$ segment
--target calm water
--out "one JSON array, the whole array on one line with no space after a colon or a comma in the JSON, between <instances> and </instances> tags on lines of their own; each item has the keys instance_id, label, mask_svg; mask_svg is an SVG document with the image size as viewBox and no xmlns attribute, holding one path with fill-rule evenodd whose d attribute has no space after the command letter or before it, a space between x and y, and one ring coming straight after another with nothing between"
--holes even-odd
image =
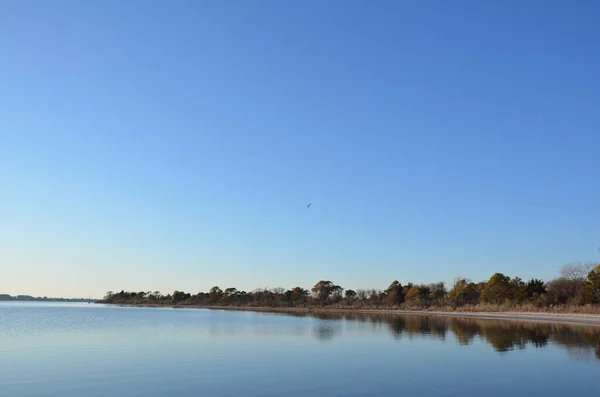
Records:
<instances>
[{"instance_id":1,"label":"calm water","mask_svg":"<svg viewBox=\"0 0 600 397\"><path fill-rule=\"evenodd\" d=\"M0 303L0 395L15 397L42 396L145 396L375 396L379 395L428 396L462 396L480 394L491 396L524 395L531 396L600 395L600 328L493 320L460 319L418 316L354 315L296 316L279 314L181 309L120 308L86 304Z\"/></svg>"}]
</instances>

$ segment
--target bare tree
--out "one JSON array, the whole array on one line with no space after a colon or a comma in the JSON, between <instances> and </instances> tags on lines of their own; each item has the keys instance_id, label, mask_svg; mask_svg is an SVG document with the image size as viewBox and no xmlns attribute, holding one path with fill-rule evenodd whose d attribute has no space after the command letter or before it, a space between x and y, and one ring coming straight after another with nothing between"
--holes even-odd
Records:
<instances>
[{"instance_id":1,"label":"bare tree","mask_svg":"<svg viewBox=\"0 0 600 397\"><path fill-rule=\"evenodd\" d=\"M595 264L592 262L580 263L582 262L572 262L562 267L560 273L562 275L560 276L573 281L584 283L586 279L589 272L594 268Z\"/></svg>"},{"instance_id":2,"label":"bare tree","mask_svg":"<svg viewBox=\"0 0 600 397\"><path fill-rule=\"evenodd\" d=\"M363 289L359 289L355 291L359 300L366 300L368 295L368 294L367 290Z\"/></svg>"},{"instance_id":3,"label":"bare tree","mask_svg":"<svg viewBox=\"0 0 600 397\"><path fill-rule=\"evenodd\" d=\"M562 267L560 272L561 278L554 280L551 285L551 290L555 291L558 295L563 295L568 296L570 301L577 304L581 303L583 291L589 273L594 267L594 262L588 262L584 263L578 262L572 262ZM561 279L565 281L560 282Z\"/></svg>"},{"instance_id":4,"label":"bare tree","mask_svg":"<svg viewBox=\"0 0 600 397\"><path fill-rule=\"evenodd\" d=\"M368 289L367 291L368 299L372 302L378 302L382 294L382 291L379 289Z\"/></svg>"}]
</instances>

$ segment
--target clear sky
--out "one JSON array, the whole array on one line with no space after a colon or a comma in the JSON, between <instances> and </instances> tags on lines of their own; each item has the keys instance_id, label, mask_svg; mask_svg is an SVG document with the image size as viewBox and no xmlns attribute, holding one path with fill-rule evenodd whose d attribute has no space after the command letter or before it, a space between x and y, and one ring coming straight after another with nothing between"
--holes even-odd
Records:
<instances>
[{"instance_id":1,"label":"clear sky","mask_svg":"<svg viewBox=\"0 0 600 397\"><path fill-rule=\"evenodd\" d=\"M0 293L58 296L101 296L108 290L200 291L215 286L240 288L309 286L324 278L348 288L385 287L392 281L430 282L464 276L480 281L499 271L510 276L553 278L564 263L600 259L600 24L600 2L590 1L56 1L2 1L0 14Z\"/></svg>"}]
</instances>

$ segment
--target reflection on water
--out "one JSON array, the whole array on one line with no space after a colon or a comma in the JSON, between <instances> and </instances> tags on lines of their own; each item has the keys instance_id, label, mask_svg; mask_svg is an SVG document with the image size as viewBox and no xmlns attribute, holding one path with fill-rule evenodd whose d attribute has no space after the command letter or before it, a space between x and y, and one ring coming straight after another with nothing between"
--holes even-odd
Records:
<instances>
[{"instance_id":1,"label":"reflection on water","mask_svg":"<svg viewBox=\"0 0 600 397\"><path fill-rule=\"evenodd\" d=\"M484 389L489 396L521 395L545 397L566 395L600 395L597 373L600 366L600 327L501 320L419 315L363 314L340 312L282 314L221 310L123 308L91 305L32 305L12 303L0 306L0 395L24 397L187 396L238 396L259 397L322 395L334 397L388 395L403 394L407 395L456 397L475 394Z\"/></svg>"},{"instance_id":2,"label":"reflection on water","mask_svg":"<svg viewBox=\"0 0 600 397\"><path fill-rule=\"evenodd\" d=\"M541 349L551 345L566 349L571 357L600 359L600 327L591 325L466 317L438 316L432 315L336 312L261 312L218 310L174 309L143 309L107 307L90 311L89 307L73 306L41 307L22 305L13 309L0 307L0 331L0 342L29 335L41 336L56 333L82 332L87 333L118 332L123 335L132 335L128 328L133 327L152 333L156 330L163 330L174 338L198 333L204 329L210 335L216 337L268 336L303 337L309 335L322 342L327 343L346 335L353 333L389 335L392 340L424 339L455 342L459 346L469 346L482 341L498 353L503 353L530 348Z\"/></svg>"},{"instance_id":3,"label":"reflection on water","mask_svg":"<svg viewBox=\"0 0 600 397\"><path fill-rule=\"evenodd\" d=\"M340 328L336 328L329 325L321 325L323 326L318 326L314 327L313 332L316 337L320 340L325 341L331 340L336 337L336 333L337 335L341 334L341 330Z\"/></svg>"},{"instance_id":4,"label":"reflection on water","mask_svg":"<svg viewBox=\"0 0 600 397\"><path fill-rule=\"evenodd\" d=\"M454 338L459 345L468 346L478 339L485 341L499 354L529 347L543 348L551 343L566 349L571 356L581 358L594 357L600 361L600 327L560 323L525 322L520 321L441 316L350 313L333 312L329 313L314 312L309 314L303 313L284 314L272 313L276 315L310 317L321 321L313 327L313 335L322 341L329 341L342 334L344 329L340 325L340 321L367 324L374 330L386 328L394 339L424 337L443 340Z\"/></svg>"}]
</instances>

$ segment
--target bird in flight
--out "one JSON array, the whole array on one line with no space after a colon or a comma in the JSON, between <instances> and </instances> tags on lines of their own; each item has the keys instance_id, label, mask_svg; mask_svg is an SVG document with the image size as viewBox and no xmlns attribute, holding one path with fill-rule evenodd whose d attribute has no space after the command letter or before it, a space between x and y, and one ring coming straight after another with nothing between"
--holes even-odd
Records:
<instances>
[{"instance_id":1,"label":"bird in flight","mask_svg":"<svg viewBox=\"0 0 600 397\"><path fill-rule=\"evenodd\" d=\"M314 203L309 203L306 207L308 208Z\"/></svg>"}]
</instances>

